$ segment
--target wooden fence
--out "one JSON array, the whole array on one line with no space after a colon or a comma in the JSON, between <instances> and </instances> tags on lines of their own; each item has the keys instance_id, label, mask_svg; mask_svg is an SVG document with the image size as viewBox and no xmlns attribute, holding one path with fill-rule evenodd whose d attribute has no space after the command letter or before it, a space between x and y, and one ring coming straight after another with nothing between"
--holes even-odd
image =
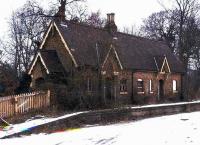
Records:
<instances>
[{"instance_id":1,"label":"wooden fence","mask_svg":"<svg viewBox=\"0 0 200 145\"><path fill-rule=\"evenodd\" d=\"M0 117L8 117L17 114L28 112L31 110L38 109L42 108L47 107L50 105L50 90L43 92L36 92L24 94L17 95L4 97L0 97Z\"/></svg>"}]
</instances>

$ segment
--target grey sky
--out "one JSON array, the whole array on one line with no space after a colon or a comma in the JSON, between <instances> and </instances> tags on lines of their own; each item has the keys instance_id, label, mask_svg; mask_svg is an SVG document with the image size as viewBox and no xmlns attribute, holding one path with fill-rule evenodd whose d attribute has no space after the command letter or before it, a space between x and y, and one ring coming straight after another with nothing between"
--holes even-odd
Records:
<instances>
[{"instance_id":1,"label":"grey sky","mask_svg":"<svg viewBox=\"0 0 200 145\"><path fill-rule=\"evenodd\" d=\"M119 27L135 25L138 26L141 24L142 20L148 16L153 12L155 12L159 11L163 9L157 1L158 0L107 0L88 0L88 5L89 11L95 11L100 10L102 13L102 15L106 16L106 13L114 12L116 15L116 22ZM27 1L25 0L8 0L4 1L0 1L0 36L1 37L6 34L8 23L7 23L12 12L21 6ZM43 6L48 7L49 3L56 0L36 0L39 1Z\"/></svg>"}]
</instances>

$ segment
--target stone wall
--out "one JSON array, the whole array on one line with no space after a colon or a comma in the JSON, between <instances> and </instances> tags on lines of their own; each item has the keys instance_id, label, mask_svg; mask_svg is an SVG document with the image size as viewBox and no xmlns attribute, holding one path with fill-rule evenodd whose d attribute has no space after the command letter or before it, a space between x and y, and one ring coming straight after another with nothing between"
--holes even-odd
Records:
<instances>
[{"instance_id":1,"label":"stone wall","mask_svg":"<svg viewBox=\"0 0 200 145\"><path fill-rule=\"evenodd\" d=\"M83 127L86 125L94 125L98 124L103 125L113 123L118 123L122 121L126 122L128 121L132 121L146 118L159 116L176 114L181 113L187 113L196 111L200 111L200 101L195 101L197 102L185 102L179 103L163 104L144 106L129 107L110 109L101 110L93 111L86 111L74 116L62 119L46 124L39 126L25 132L19 133L13 136L25 134L39 133L43 132L50 133L55 132L59 130L65 130L68 128L76 128Z\"/></svg>"}]
</instances>

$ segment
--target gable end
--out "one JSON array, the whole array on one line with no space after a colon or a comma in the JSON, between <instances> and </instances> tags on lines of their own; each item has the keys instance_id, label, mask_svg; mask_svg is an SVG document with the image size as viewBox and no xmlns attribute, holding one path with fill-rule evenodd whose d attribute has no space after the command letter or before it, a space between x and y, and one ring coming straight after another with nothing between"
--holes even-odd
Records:
<instances>
[{"instance_id":1,"label":"gable end","mask_svg":"<svg viewBox=\"0 0 200 145\"><path fill-rule=\"evenodd\" d=\"M167 68L169 73L171 73L171 68L170 70L169 64L167 60L166 55L165 57L160 71L162 73L166 72L164 71L165 65Z\"/></svg>"},{"instance_id":2,"label":"gable end","mask_svg":"<svg viewBox=\"0 0 200 145\"><path fill-rule=\"evenodd\" d=\"M47 74L49 74L50 73L47 67L47 66L44 61L42 57L40 52L38 52L38 53L34 60L32 65L31 66L31 67L28 72L29 76L30 75L33 69L36 64L36 62L38 61L39 57L41 61L43 66L44 66L45 69Z\"/></svg>"},{"instance_id":3,"label":"gable end","mask_svg":"<svg viewBox=\"0 0 200 145\"><path fill-rule=\"evenodd\" d=\"M111 52L111 50L113 50L116 58L120 67L121 70L123 70L123 67L118 55L115 49L112 44L111 44L110 48L108 52L102 65L102 69L103 68L108 59L109 56Z\"/></svg>"},{"instance_id":4,"label":"gable end","mask_svg":"<svg viewBox=\"0 0 200 145\"><path fill-rule=\"evenodd\" d=\"M76 68L77 66L78 68L78 65L75 59L68 46L65 40L62 35L62 34L59 29L55 22L52 22L50 25L50 26L44 38L40 47L40 49L43 49L43 47L47 39L50 34L51 29L54 27L55 27L61 39L62 43L63 43L65 48L69 54Z\"/></svg>"}]
</instances>

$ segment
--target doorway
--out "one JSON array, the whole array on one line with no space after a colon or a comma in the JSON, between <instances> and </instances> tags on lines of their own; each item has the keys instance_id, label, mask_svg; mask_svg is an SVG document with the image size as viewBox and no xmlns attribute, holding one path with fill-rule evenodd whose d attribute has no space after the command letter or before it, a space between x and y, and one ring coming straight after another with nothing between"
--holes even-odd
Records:
<instances>
[{"instance_id":1,"label":"doorway","mask_svg":"<svg viewBox=\"0 0 200 145\"><path fill-rule=\"evenodd\" d=\"M105 85L106 90L105 91L105 95L107 100L112 100L113 98L113 79L111 78L106 78Z\"/></svg>"},{"instance_id":2,"label":"doorway","mask_svg":"<svg viewBox=\"0 0 200 145\"><path fill-rule=\"evenodd\" d=\"M164 95L164 81L163 80L159 80L158 93L159 99L163 97Z\"/></svg>"}]
</instances>

